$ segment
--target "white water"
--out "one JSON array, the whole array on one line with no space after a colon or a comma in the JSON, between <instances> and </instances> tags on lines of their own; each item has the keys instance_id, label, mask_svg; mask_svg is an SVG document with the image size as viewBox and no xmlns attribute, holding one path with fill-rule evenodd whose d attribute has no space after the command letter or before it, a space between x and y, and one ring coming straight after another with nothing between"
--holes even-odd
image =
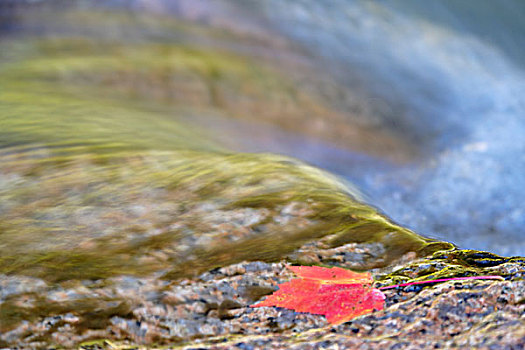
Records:
<instances>
[{"instance_id":1,"label":"white water","mask_svg":"<svg viewBox=\"0 0 525 350\"><path fill-rule=\"evenodd\" d=\"M420 232L453 241L463 247L491 250L503 254L525 254L525 124L525 72L497 47L466 31L460 31L420 17L410 16L381 2L359 1L267 1L265 10L282 31L309 48L325 62L329 62L342 82L355 78L356 73L369 84L370 93L394 107L401 102L405 113L384 116L384 123L392 123L427 151L423 160L401 169L361 174L367 192L372 195L372 202L396 220ZM341 174L355 176L355 170L349 169Z\"/></svg>"}]
</instances>

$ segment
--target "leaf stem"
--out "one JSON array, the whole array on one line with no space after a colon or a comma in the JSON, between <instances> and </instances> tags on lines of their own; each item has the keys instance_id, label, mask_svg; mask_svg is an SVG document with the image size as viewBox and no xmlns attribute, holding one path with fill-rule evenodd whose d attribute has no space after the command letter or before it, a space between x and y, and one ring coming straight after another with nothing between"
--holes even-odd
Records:
<instances>
[{"instance_id":1,"label":"leaf stem","mask_svg":"<svg viewBox=\"0 0 525 350\"><path fill-rule=\"evenodd\" d=\"M421 281L411 282L381 287L377 289L382 290L393 289L395 288L408 286L413 285L433 283L449 281L460 280L504 280L504 278L500 276L488 275L490 276L481 276L461 277L449 278Z\"/></svg>"}]
</instances>

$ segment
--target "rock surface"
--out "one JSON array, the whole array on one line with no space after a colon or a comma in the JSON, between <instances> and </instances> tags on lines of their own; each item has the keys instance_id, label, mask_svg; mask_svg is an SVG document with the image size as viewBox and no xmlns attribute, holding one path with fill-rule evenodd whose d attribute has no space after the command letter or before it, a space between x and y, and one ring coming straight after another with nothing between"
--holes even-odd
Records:
<instances>
[{"instance_id":1,"label":"rock surface","mask_svg":"<svg viewBox=\"0 0 525 350\"><path fill-rule=\"evenodd\" d=\"M1 276L2 314L11 313L13 318L25 316L24 322L2 333L0 340L3 347L44 348L56 345L68 348L151 348L224 349L289 348L306 349L329 348L383 348L387 349L410 348L419 349L446 348L521 349L525 343L525 280L524 259L514 258L490 267L482 268L483 273L505 276L506 281L453 281L430 286L413 286L384 291L387 298L384 310L360 317L339 326L330 326L323 317L277 308L252 308L248 306L275 290L277 285L294 277L285 267L285 263L244 262L208 271L194 278L172 281L153 276L145 278L124 276L95 281L70 281L55 285L23 277ZM443 258L434 256L391 268L395 271L384 281L391 283L390 277L406 275L408 270L420 275L415 266L433 271L446 270L458 263L455 259L445 264ZM389 270L373 270L378 278L386 278L381 273Z\"/></svg>"}]
</instances>

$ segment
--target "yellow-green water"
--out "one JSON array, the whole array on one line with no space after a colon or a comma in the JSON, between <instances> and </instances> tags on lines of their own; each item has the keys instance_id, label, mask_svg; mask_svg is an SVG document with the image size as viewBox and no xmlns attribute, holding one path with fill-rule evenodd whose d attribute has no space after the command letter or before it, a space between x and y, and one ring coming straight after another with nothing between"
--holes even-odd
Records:
<instances>
[{"instance_id":1,"label":"yellow-green water","mask_svg":"<svg viewBox=\"0 0 525 350\"><path fill-rule=\"evenodd\" d=\"M336 246L352 242L381 242L386 249L384 264L409 251L425 253L451 245L435 244L391 222L374 208L362 203L356 190L327 173L292 159L276 155L234 153L213 142L213 130L192 126L191 115L215 113L232 118L257 118L257 112L279 122L278 112L291 107L290 117L307 110L325 111L329 109L298 90L296 85L263 62L213 48L174 42L119 41L86 37L28 37L5 39L1 44L0 86L0 273L37 276L52 281L66 280L71 278L94 279L125 273L142 275L161 270L173 278L244 260L277 260L312 239L333 234L329 244ZM265 217L257 223L238 228L234 240L218 224L206 222L213 214L242 215L248 208L252 216ZM275 220L291 204L306 207L289 222L279 226ZM181 24L173 24L175 32L189 30Z\"/></svg>"}]
</instances>

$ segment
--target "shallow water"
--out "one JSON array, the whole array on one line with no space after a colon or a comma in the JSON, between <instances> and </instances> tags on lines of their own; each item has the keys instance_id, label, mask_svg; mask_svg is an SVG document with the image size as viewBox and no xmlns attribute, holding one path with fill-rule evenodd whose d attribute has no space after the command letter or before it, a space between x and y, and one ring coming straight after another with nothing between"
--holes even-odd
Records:
<instances>
[{"instance_id":1,"label":"shallow water","mask_svg":"<svg viewBox=\"0 0 525 350\"><path fill-rule=\"evenodd\" d=\"M519 16L525 13L522 2L509 0L501 4L485 1L461 5L456 2L429 2L423 7L415 1L386 3L332 1L328 7L314 1L286 2L275 1L265 9L284 32L311 48L312 52L336 67L340 80L351 79L344 71L348 65L368 82L373 95L393 106L402 103L407 113L390 115L385 121L399 127L426 152L421 159L392 171L364 175L366 189L372 196L373 202L394 218L419 232L424 232L454 241L460 245L496 251L505 254L524 254L522 225L525 221L522 199L524 195L525 147L525 100L523 96L525 81L523 46L518 44L525 31Z\"/></svg>"},{"instance_id":2,"label":"shallow water","mask_svg":"<svg viewBox=\"0 0 525 350\"><path fill-rule=\"evenodd\" d=\"M525 251L522 226L525 221L522 199L525 194L525 157L525 98L525 56L521 39L525 33L522 17L525 9L520 1L461 3L450 1L430 1L423 5L416 1L373 2L361 1L331 1L327 3L303 1L252 3L242 8L251 10L261 29L268 21L272 29L301 44L324 68L324 72L355 92L357 86L365 86L363 98L370 102L366 118L396 133L409 142L419 155L401 166L394 164L386 165L376 158L360 157L316 142L275 137L272 145L259 145L254 148L291 154L333 171L359 184L373 203L399 222L417 231L455 242L461 246L519 255ZM202 17L207 13L205 7L196 5Z\"/></svg>"},{"instance_id":3,"label":"shallow water","mask_svg":"<svg viewBox=\"0 0 525 350\"><path fill-rule=\"evenodd\" d=\"M107 2L123 16L98 17L91 14L89 7L56 20L49 11L11 23L4 33L14 44L1 51L3 62L14 62L21 56L35 59L21 74L40 74L60 91L60 98L46 104L47 110L64 111L85 117L85 124L68 124L65 118L52 121L56 128L47 129L33 120L33 124L21 123L2 135L3 146L21 144L27 140L68 144L68 149L97 148L92 139L113 139L112 149L193 149L232 149L238 151L268 151L295 156L356 182L371 203L402 224L424 234L449 240L463 247L488 250L507 255L524 255L523 230L525 214L521 200L525 194L525 145L523 53L514 45L524 30L514 15L523 11L518 1L496 7L487 1L476 7L476 17L467 17L466 10L451 3L434 3L435 11L424 10L414 2L385 3L332 1L322 7L317 1L283 1L254 2L216 1L212 7L205 1L158 2ZM62 50L60 40L36 49L25 40L36 33L50 38L87 37L95 40L70 45L68 62L50 59L45 55ZM51 97L55 94L36 84L21 97L33 103L42 96ZM203 51L194 60L192 51L162 49L164 43L186 46L190 43ZM31 112L28 106L14 110L12 104L3 104L3 116ZM142 11L169 13L162 22L138 14ZM97 44L97 39L121 45L104 57L106 46ZM63 91L76 98L63 105ZM184 25L171 23L172 18L184 18ZM170 81L172 69L183 74ZM98 130L88 134L84 132L98 124ZM184 58L171 67L174 58ZM497 13L497 21L487 14Z\"/></svg>"}]
</instances>

